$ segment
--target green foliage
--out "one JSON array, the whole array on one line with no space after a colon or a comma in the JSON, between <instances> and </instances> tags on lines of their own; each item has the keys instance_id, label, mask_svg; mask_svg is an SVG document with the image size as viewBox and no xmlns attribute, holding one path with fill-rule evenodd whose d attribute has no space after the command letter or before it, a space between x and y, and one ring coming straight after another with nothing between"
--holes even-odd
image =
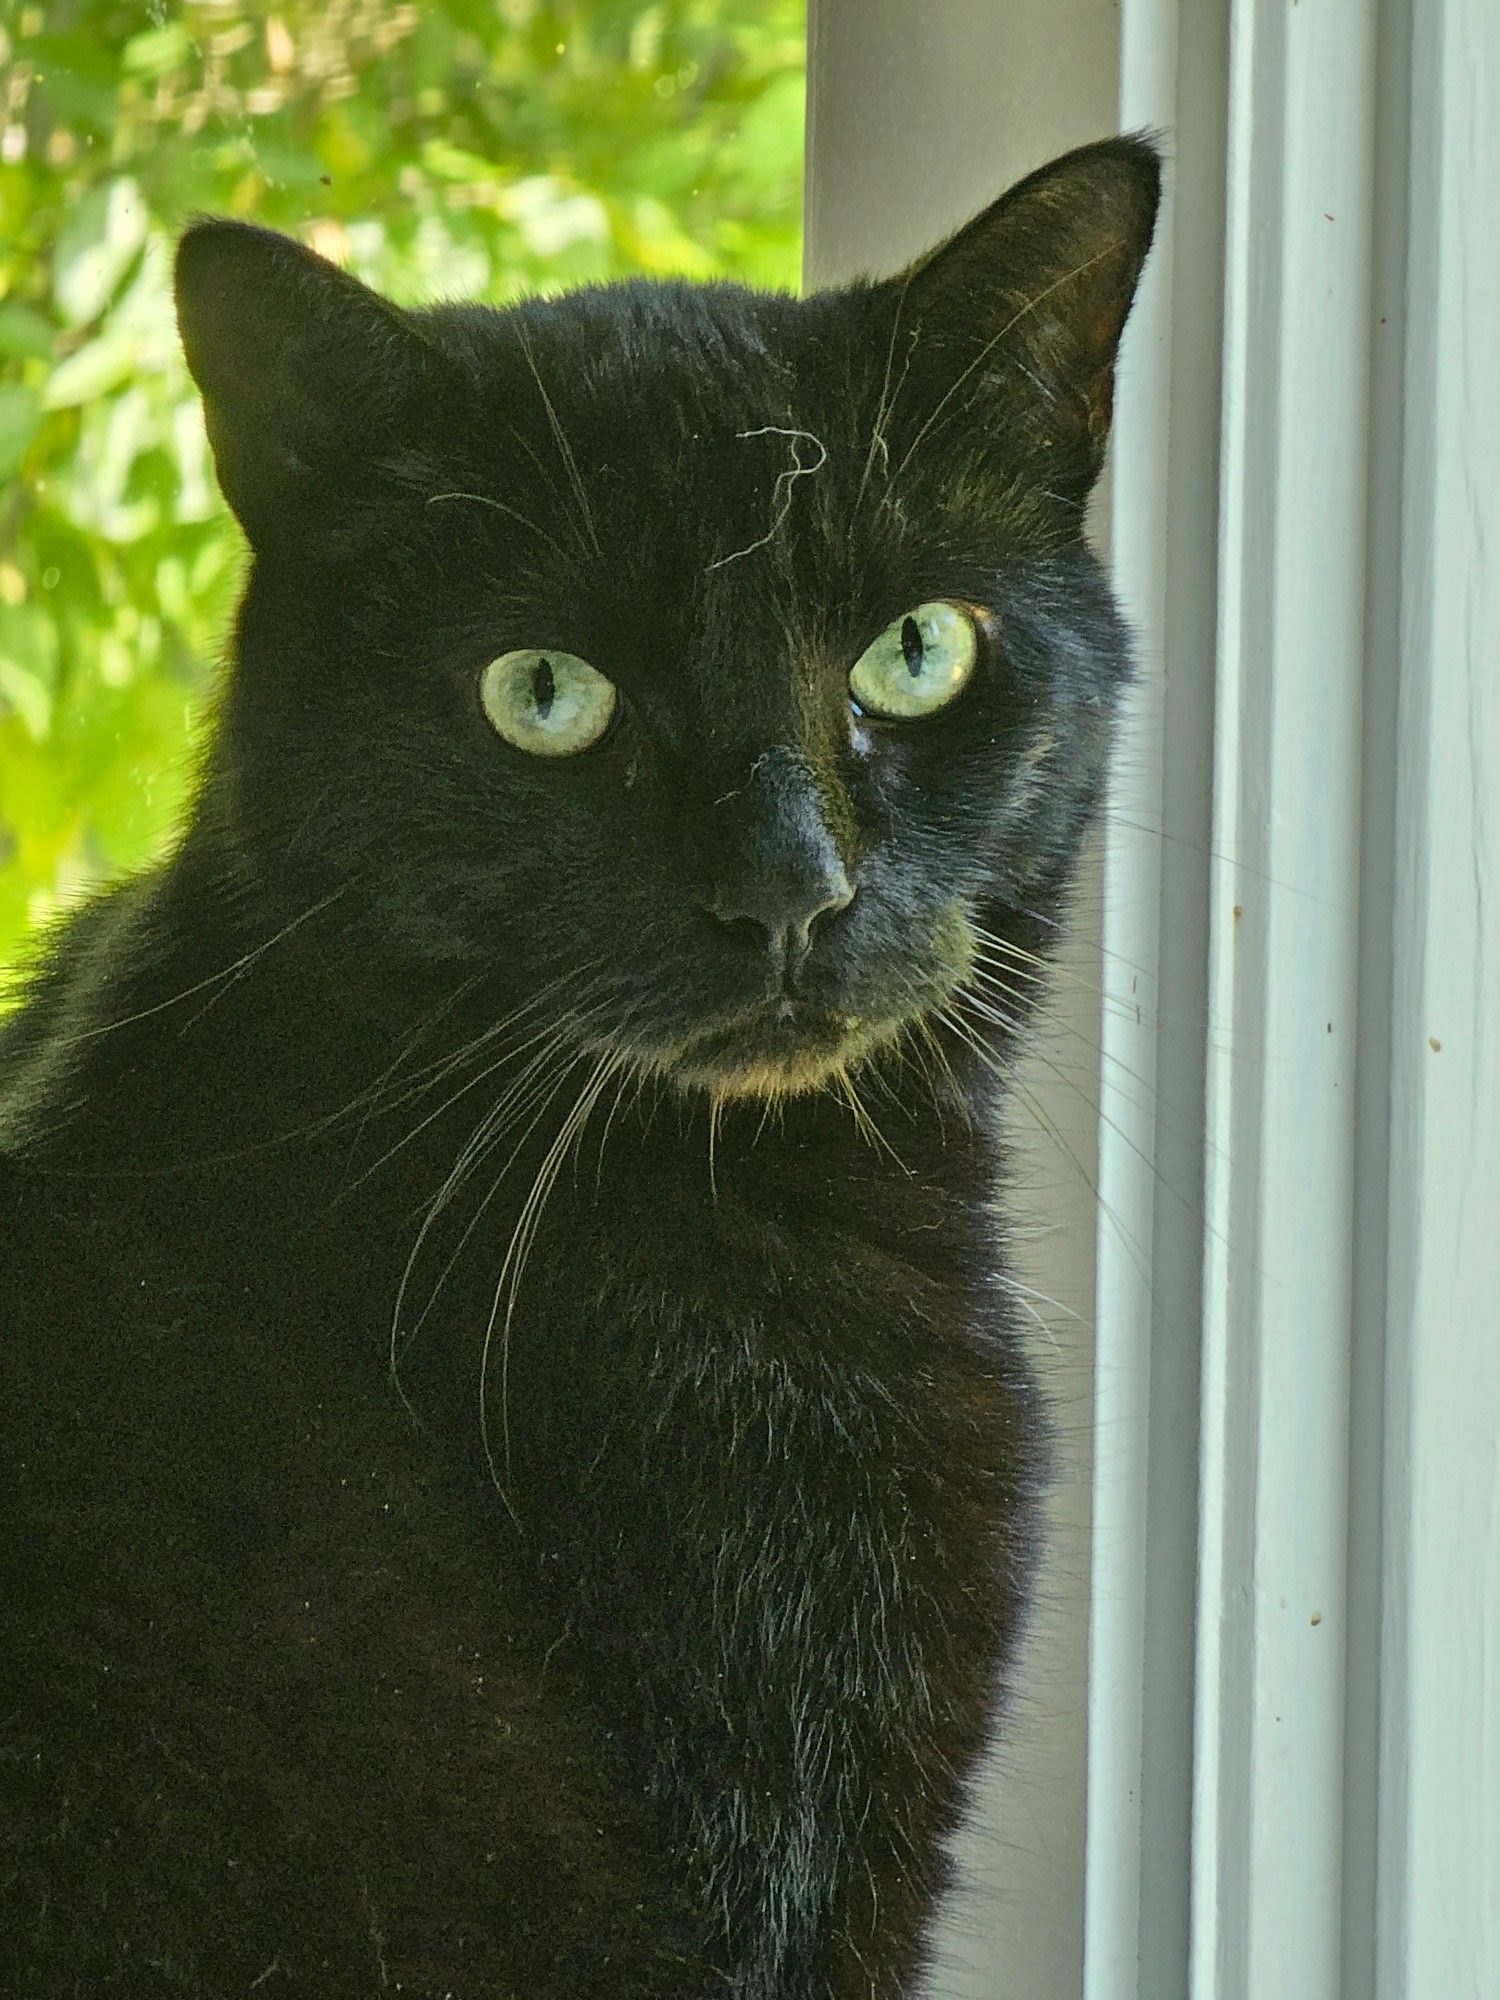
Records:
<instances>
[{"instance_id":1,"label":"green foliage","mask_svg":"<svg viewBox=\"0 0 1500 2000\"><path fill-rule=\"evenodd\" d=\"M0 33L0 967L12 959L25 932L96 881L145 862L168 844L191 785L192 749L242 574L242 544L216 490L195 395L177 347L170 302L171 246L187 217L200 210L250 217L296 234L404 303L470 295L491 299L634 271L732 275L791 288L798 264L804 33L802 0L303 0L283 0L274 10L214 0L48 0L9 13Z\"/></svg>"}]
</instances>

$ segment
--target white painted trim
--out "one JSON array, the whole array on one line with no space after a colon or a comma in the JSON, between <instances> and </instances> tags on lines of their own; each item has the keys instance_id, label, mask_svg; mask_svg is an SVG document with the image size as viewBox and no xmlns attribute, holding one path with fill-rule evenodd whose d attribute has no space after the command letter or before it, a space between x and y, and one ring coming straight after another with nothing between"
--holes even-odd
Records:
<instances>
[{"instance_id":1,"label":"white painted trim","mask_svg":"<svg viewBox=\"0 0 1500 2000\"><path fill-rule=\"evenodd\" d=\"M1187 1986L1189 1829L1193 1759L1193 1640L1196 1594L1204 1067L1210 1033L1207 988L1209 860L1212 844L1208 749L1214 716L1227 6L1219 0L1126 0L1121 13L1119 125L1160 131L1167 155L1166 195L1155 248L1122 359L1113 458L1112 559L1119 592L1137 627L1141 678L1125 718L1111 799L1102 1022L1095 1517L1086 1985L1088 2000L1183 1994ZM1122 1250L1120 1220L1129 1217L1132 1246Z\"/></svg>"},{"instance_id":2,"label":"white painted trim","mask_svg":"<svg viewBox=\"0 0 1500 2000\"><path fill-rule=\"evenodd\" d=\"M1396 978L1392 1013L1386 1460L1378 1910L1378 2000L1486 2000L1500 1992L1500 928L1500 372L1500 229L1500 9L1471 0L1417 0L1414 10L1394 928Z\"/></svg>"},{"instance_id":3,"label":"white painted trim","mask_svg":"<svg viewBox=\"0 0 1500 2000\"><path fill-rule=\"evenodd\" d=\"M1152 1340L1156 1301L1150 1258L1155 1222L1158 956L1161 901L1166 603L1171 585L1165 540L1170 397L1174 174L1169 178L1149 268L1128 330L1115 418L1110 486L1110 552L1123 607L1139 635L1138 680L1127 705L1109 795L1114 820L1106 843L1100 1041L1099 1226L1095 1294L1095 1478L1090 1639L1088 1812L1085 1891L1085 2000L1111 2000L1134 1985L1140 1953ZM1121 124L1162 129L1171 124L1177 60L1178 0L1152 0L1121 19Z\"/></svg>"},{"instance_id":4,"label":"white painted trim","mask_svg":"<svg viewBox=\"0 0 1500 2000\"><path fill-rule=\"evenodd\" d=\"M1374 8L1288 8L1279 0L1242 0L1232 15L1229 172L1211 979L1211 1014L1232 1026L1228 1047L1209 1050L1196 1762L1193 1837L1192 2000L1284 1993L1336 2000L1341 1982L1347 1518L1360 890L1368 398L1376 64Z\"/></svg>"},{"instance_id":5,"label":"white painted trim","mask_svg":"<svg viewBox=\"0 0 1500 2000\"><path fill-rule=\"evenodd\" d=\"M1202 1509L1193 1870L1193 1999L1423 2000L1500 1993L1500 1358L1500 1255L1500 966L1484 920L1485 887L1500 879L1500 592L1484 558L1500 536L1500 270L1495 249L1500 12L1454 0L1322 9L1236 0L1231 84L1214 904L1213 1010L1232 1021L1231 1054L1210 1050ZM1392 636L1379 621L1399 601L1399 715L1386 717ZM1405 386L1400 428L1372 397ZM1383 1551L1370 1515L1384 1484ZM1389 1249L1369 1222L1384 1197ZM1391 282L1405 258L1404 314ZM1385 851L1394 800L1394 882ZM1404 338L1404 366L1378 350ZM1390 1142L1376 1124L1389 1091Z\"/></svg>"}]
</instances>

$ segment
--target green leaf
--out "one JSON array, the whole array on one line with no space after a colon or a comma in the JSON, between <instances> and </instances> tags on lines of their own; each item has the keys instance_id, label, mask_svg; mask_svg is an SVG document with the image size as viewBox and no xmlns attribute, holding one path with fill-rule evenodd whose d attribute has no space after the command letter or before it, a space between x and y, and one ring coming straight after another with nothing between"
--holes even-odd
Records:
<instances>
[{"instance_id":1,"label":"green leaf","mask_svg":"<svg viewBox=\"0 0 1500 2000\"><path fill-rule=\"evenodd\" d=\"M426 141L422 148L422 165L441 180L485 184L494 182L499 178L495 162L452 144L439 136Z\"/></svg>"},{"instance_id":2,"label":"green leaf","mask_svg":"<svg viewBox=\"0 0 1500 2000\"><path fill-rule=\"evenodd\" d=\"M57 635L50 621L31 604L12 605L0 604L0 703L18 715L32 737L39 741L48 735L52 722L56 679Z\"/></svg>"},{"instance_id":3,"label":"green leaf","mask_svg":"<svg viewBox=\"0 0 1500 2000\"><path fill-rule=\"evenodd\" d=\"M30 358L51 359L56 333L52 322L37 310L18 299L8 299L0 304L0 353L23 359Z\"/></svg>"},{"instance_id":4,"label":"green leaf","mask_svg":"<svg viewBox=\"0 0 1500 2000\"><path fill-rule=\"evenodd\" d=\"M144 198L134 179L120 178L86 193L58 241L53 262L53 296L64 323L76 327L89 324L105 310L145 242L148 231L148 214Z\"/></svg>"},{"instance_id":5,"label":"green leaf","mask_svg":"<svg viewBox=\"0 0 1500 2000\"><path fill-rule=\"evenodd\" d=\"M121 67L126 74L154 77L160 76L189 62L194 54L194 43L189 29L179 20L145 31L131 38L125 45L121 55Z\"/></svg>"},{"instance_id":6,"label":"green leaf","mask_svg":"<svg viewBox=\"0 0 1500 2000\"><path fill-rule=\"evenodd\" d=\"M17 470L43 419L43 408L40 396L31 387L17 383L0 383L0 480L7 479Z\"/></svg>"},{"instance_id":7,"label":"green leaf","mask_svg":"<svg viewBox=\"0 0 1500 2000\"><path fill-rule=\"evenodd\" d=\"M69 408L95 401L127 380L135 369L139 347L133 337L115 332L107 332L69 355L56 366L47 380L41 401L47 410Z\"/></svg>"}]
</instances>

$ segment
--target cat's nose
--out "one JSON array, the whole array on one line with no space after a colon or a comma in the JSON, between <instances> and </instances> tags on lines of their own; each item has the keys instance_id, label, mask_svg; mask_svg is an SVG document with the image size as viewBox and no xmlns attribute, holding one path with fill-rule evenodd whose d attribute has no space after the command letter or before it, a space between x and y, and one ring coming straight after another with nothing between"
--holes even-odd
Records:
<instances>
[{"instance_id":1,"label":"cat's nose","mask_svg":"<svg viewBox=\"0 0 1500 2000\"><path fill-rule=\"evenodd\" d=\"M709 914L725 927L742 929L754 942L764 946L779 965L792 966L807 953L816 924L850 906L856 894L841 860L833 853L799 866L750 872L716 882L702 901Z\"/></svg>"},{"instance_id":2,"label":"cat's nose","mask_svg":"<svg viewBox=\"0 0 1500 2000\"><path fill-rule=\"evenodd\" d=\"M784 980L810 949L814 928L848 907L856 893L827 820L826 785L796 748L773 746L756 757L747 779L716 802L719 810L697 900L723 930L765 953Z\"/></svg>"}]
</instances>

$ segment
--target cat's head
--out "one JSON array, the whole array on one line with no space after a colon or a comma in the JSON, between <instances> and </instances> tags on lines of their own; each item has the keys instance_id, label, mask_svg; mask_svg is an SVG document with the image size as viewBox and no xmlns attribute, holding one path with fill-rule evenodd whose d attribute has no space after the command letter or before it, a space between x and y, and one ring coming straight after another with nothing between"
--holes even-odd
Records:
<instances>
[{"instance_id":1,"label":"cat's head","mask_svg":"<svg viewBox=\"0 0 1500 2000\"><path fill-rule=\"evenodd\" d=\"M1052 912L1100 784L1128 652L1081 522L1106 443L1116 348L1153 229L1159 167L1147 143L1120 139L1080 150L1031 176L903 276L796 299L723 285L627 282L497 310L469 304L401 311L286 237L227 221L195 224L178 255L178 312L223 485L255 554L203 806L289 904L339 892L356 946L347 976L482 983L575 1039L726 1094L807 1088L943 1008L1023 912Z\"/></svg>"}]
</instances>

